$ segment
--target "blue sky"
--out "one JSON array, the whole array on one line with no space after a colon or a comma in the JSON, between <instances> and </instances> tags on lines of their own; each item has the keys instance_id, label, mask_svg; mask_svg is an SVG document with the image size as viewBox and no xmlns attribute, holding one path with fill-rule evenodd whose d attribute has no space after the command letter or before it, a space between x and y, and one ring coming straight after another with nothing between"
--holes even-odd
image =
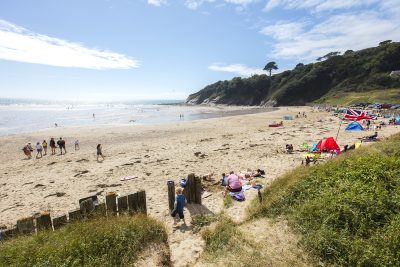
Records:
<instances>
[{"instance_id":1,"label":"blue sky","mask_svg":"<svg viewBox=\"0 0 400 267\"><path fill-rule=\"evenodd\" d=\"M400 41L400 0L195 0L70 0L66 1L42 0L35 1L1 0L0 5L0 97L35 98L41 99L94 100L185 99L188 94L198 91L208 84L238 76L246 77L258 73L263 73L262 69L268 61L276 61L280 70L291 69L299 62L308 63L331 51L356 50L376 45L382 40Z\"/></svg>"}]
</instances>

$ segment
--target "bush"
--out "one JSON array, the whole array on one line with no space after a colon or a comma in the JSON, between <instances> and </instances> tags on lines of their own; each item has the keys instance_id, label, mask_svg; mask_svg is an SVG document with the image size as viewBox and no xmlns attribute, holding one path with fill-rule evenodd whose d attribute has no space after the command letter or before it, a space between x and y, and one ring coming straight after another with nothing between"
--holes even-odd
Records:
<instances>
[{"instance_id":1,"label":"bush","mask_svg":"<svg viewBox=\"0 0 400 267\"><path fill-rule=\"evenodd\" d=\"M26 236L21 236L3 243L0 246L0 266L123 266L132 265L139 253L150 244L167 242L167 235L163 226L154 220L142 215L131 217L125 216L109 218L100 218L85 222L79 222L66 225L65 227L53 232L49 231L40 232L38 235Z\"/></svg>"}]
</instances>

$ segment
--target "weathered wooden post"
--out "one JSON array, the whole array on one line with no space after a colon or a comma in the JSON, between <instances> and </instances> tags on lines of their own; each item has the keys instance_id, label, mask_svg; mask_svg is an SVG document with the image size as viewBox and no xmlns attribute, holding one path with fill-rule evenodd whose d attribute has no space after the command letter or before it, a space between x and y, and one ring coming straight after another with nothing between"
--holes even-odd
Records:
<instances>
[{"instance_id":1,"label":"weathered wooden post","mask_svg":"<svg viewBox=\"0 0 400 267\"><path fill-rule=\"evenodd\" d=\"M195 179L194 181L195 176L193 173L188 175L186 186L183 191L183 195L184 195L188 203L192 203L195 202Z\"/></svg>"},{"instance_id":2,"label":"weathered wooden post","mask_svg":"<svg viewBox=\"0 0 400 267\"><path fill-rule=\"evenodd\" d=\"M138 193L137 191L138 197L138 209L139 207L138 211L142 213L147 214L146 196L146 192L144 191L139 191Z\"/></svg>"},{"instance_id":3,"label":"weathered wooden post","mask_svg":"<svg viewBox=\"0 0 400 267\"><path fill-rule=\"evenodd\" d=\"M83 216L81 210L79 209L75 209L77 210L70 211L69 214L69 222L78 221L78 220L82 220Z\"/></svg>"},{"instance_id":4,"label":"weathered wooden post","mask_svg":"<svg viewBox=\"0 0 400 267\"><path fill-rule=\"evenodd\" d=\"M87 218L91 215L94 210L94 204L92 198L88 198L81 202L80 203L80 209L83 216Z\"/></svg>"},{"instance_id":5,"label":"weathered wooden post","mask_svg":"<svg viewBox=\"0 0 400 267\"><path fill-rule=\"evenodd\" d=\"M106 207L105 203L97 203L99 204L95 204L94 208L96 215L102 216L106 216Z\"/></svg>"},{"instance_id":6,"label":"weathered wooden post","mask_svg":"<svg viewBox=\"0 0 400 267\"><path fill-rule=\"evenodd\" d=\"M114 192L110 192L108 193L107 194L105 198L106 200L106 205L107 215L117 215L117 194Z\"/></svg>"},{"instance_id":7,"label":"weathered wooden post","mask_svg":"<svg viewBox=\"0 0 400 267\"><path fill-rule=\"evenodd\" d=\"M119 215L123 215L121 214L128 211L128 197L126 196L122 196L118 198L118 209Z\"/></svg>"},{"instance_id":8,"label":"weathered wooden post","mask_svg":"<svg viewBox=\"0 0 400 267\"><path fill-rule=\"evenodd\" d=\"M132 215L133 214L139 211L138 199L138 193L134 193L129 195L128 196L128 205L129 211Z\"/></svg>"},{"instance_id":9,"label":"weathered wooden post","mask_svg":"<svg viewBox=\"0 0 400 267\"><path fill-rule=\"evenodd\" d=\"M36 226L38 231L41 230L45 230L52 229L52 223L51 219L50 214L49 212L42 212L39 217L36 218Z\"/></svg>"},{"instance_id":10,"label":"weathered wooden post","mask_svg":"<svg viewBox=\"0 0 400 267\"><path fill-rule=\"evenodd\" d=\"M16 236L17 236L18 232L18 231L17 227L12 227L14 228L10 228L5 230L1 232L1 235L0 240L10 239Z\"/></svg>"},{"instance_id":11,"label":"weathered wooden post","mask_svg":"<svg viewBox=\"0 0 400 267\"><path fill-rule=\"evenodd\" d=\"M195 186L195 201L193 201L197 204L202 204L202 198L201 200L202 194L202 184L201 179L200 177L196 177L194 178Z\"/></svg>"},{"instance_id":12,"label":"weathered wooden post","mask_svg":"<svg viewBox=\"0 0 400 267\"><path fill-rule=\"evenodd\" d=\"M53 224L54 230L58 229L65 225L68 221L67 220L67 216L65 215L64 215L57 217L53 218Z\"/></svg>"},{"instance_id":13,"label":"weathered wooden post","mask_svg":"<svg viewBox=\"0 0 400 267\"><path fill-rule=\"evenodd\" d=\"M35 232L34 219L33 217L26 217L28 218L24 218L17 221L17 228L19 233L24 234L30 234L34 232Z\"/></svg>"},{"instance_id":14,"label":"weathered wooden post","mask_svg":"<svg viewBox=\"0 0 400 267\"><path fill-rule=\"evenodd\" d=\"M174 181L171 180L167 182L168 192L168 194L169 208L171 212L174 208L175 198L175 186Z\"/></svg>"}]
</instances>

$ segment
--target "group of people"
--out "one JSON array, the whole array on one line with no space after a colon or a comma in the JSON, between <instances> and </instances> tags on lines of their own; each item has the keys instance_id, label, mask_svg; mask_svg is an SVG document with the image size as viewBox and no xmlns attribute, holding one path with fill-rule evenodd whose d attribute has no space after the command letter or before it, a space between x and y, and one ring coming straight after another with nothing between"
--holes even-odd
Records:
<instances>
[{"instance_id":1,"label":"group of people","mask_svg":"<svg viewBox=\"0 0 400 267\"><path fill-rule=\"evenodd\" d=\"M22 149L24 153L27 157L27 159L31 159L32 157L32 151L33 153L36 149L36 158L40 158L46 155L47 155L48 146L50 146L51 151L51 155L55 155L56 153L56 148L60 148L60 155L65 154L67 153L66 148L66 144L65 140L61 137L56 142L54 138L50 138L49 144L45 139L41 142L38 141L35 146L35 148L32 147L31 143L27 143ZM79 142L77 139L75 142L75 150L79 150Z\"/></svg>"}]
</instances>

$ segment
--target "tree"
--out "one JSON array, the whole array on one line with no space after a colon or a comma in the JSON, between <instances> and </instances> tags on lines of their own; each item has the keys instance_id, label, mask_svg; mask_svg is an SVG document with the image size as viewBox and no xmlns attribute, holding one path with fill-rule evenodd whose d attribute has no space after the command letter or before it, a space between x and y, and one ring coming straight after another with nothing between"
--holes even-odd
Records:
<instances>
[{"instance_id":1,"label":"tree","mask_svg":"<svg viewBox=\"0 0 400 267\"><path fill-rule=\"evenodd\" d=\"M380 46L388 44L392 42L392 40L385 40L387 41L383 41L379 43Z\"/></svg>"},{"instance_id":2,"label":"tree","mask_svg":"<svg viewBox=\"0 0 400 267\"><path fill-rule=\"evenodd\" d=\"M277 62L268 62L264 68L263 70L265 70L269 72L269 76L273 75L272 74L272 70L277 70L278 68L278 67L276 63Z\"/></svg>"}]
</instances>

